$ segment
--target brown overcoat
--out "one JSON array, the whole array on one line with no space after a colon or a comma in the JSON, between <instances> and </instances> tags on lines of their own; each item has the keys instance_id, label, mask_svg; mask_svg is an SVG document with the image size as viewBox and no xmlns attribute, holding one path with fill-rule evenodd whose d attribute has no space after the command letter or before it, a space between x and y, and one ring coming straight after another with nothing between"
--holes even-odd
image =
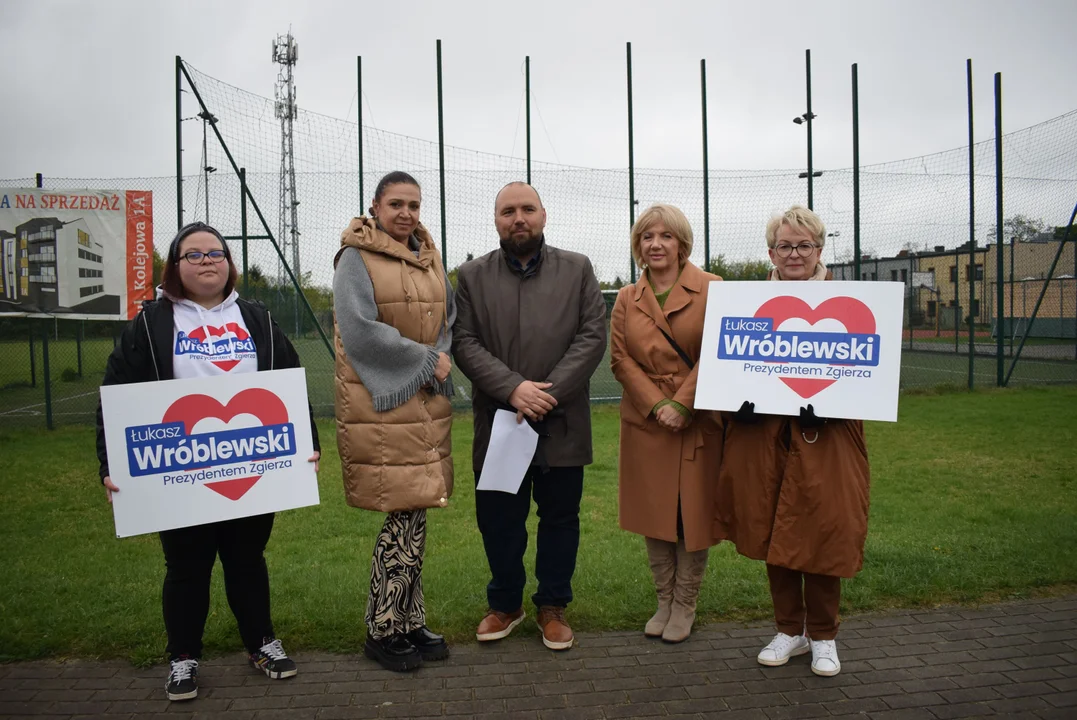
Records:
<instances>
[{"instance_id":1,"label":"brown overcoat","mask_svg":"<svg viewBox=\"0 0 1077 720\"><path fill-rule=\"evenodd\" d=\"M757 423L740 423L728 416L724 428L724 450L717 485L714 531L717 538L732 541L741 555L801 572L851 578L861 569L868 521L870 475L862 421L831 419L818 431L801 429L798 417L760 415Z\"/></svg>"},{"instance_id":2,"label":"brown overcoat","mask_svg":"<svg viewBox=\"0 0 1077 720\"><path fill-rule=\"evenodd\" d=\"M499 249L460 265L456 292L457 316L453 331L453 353L458 367L471 381L474 430L473 470L480 473L488 449L494 409L506 405L514 389L525 380L553 383L547 392L557 400L557 407L545 419L548 436L540 437L539 448L550 467L584 466L592 463L592 444L589 381L606 350L606 306L590 261L585 255L542 244L536 269L525 276L511 268L504 250Z\"/></svg>"},{"instance_id":3,"label":"brown overcoat","mask_svg":"<svg viewBox=\"0 0 1077 720\"><path fill-rule=\"evenodd\" d=\"M652 411L657 402L669 398L693 410L698 364L691 370L659 330L668 333L695 364L699 360L709 282L722 279L706 272L688 262L661 309L645 273L637 283L620 289L611 317L611 370L624 389L620 407L619 493L620 525L624 530L671 542L677 542L677 511L680 504L685 544L688 551L704 550L717 542L713 533L715 479L721 462L722 442L720 414L709 411L696 411L687 429L675 433L660 427Z\"/></svg>"}]
</instances>

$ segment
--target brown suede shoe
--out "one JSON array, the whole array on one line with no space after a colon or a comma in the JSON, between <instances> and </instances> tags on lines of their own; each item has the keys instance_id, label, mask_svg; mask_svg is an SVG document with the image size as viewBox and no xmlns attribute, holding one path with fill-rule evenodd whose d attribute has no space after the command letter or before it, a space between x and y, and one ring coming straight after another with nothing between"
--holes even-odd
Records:
<instances>
[{"instance_id":1,"label":"brown suede shoe","mask_svg":"<svg viewBox=\"0 0 1077 720\"><path fill-rule=\"evenodd\" d=\"M546 647L555 650L565 650L572 647L574 640L573 632L565 620L564 616L565 608L556 606L543 606L538 609L537 623L541 629L543 642Z\"/></svg>"},{"instance_id":2,"label":"brown suede shoe","mask_svg":"<svg viewBox=\"0 0 1077 720\"><path fill-rule=\"evenodd\" d=\"M476 635L477 640L481 642L497 640L507 637L516 626L522 622L526 615L522 607L511 613L505 613L493 610L489 610L478 627Z\"/></svg>"}]
</instances>

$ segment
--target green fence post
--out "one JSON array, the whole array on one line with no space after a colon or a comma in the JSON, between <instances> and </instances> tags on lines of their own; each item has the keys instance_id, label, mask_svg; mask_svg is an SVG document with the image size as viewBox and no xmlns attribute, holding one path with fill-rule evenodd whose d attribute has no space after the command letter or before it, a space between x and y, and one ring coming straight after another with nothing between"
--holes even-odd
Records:
<instances>
[{"instance_id":1,"label":"green fence post","mask_svg":"<svg viewBox=\"0 0 1077 720\"><path fill-rule=\"evenodd\" d=\"M364 202L363 169L363 127L362 108L363 104L362 87L362 67L361 56L357 56L357 136L358 181L359 197L359 214L364 214L362 209Z\"/></svg>"},{"instance_id":2,"label":"green fence post","mask_svg":"<svg viewBox=\"0 0 1077 720\"><path fill-rule=\"evenodd\" d=\"M975 153L972 60L966 60L968 123L968 135L969 143L968 150L969 172L968 180L969 194L969 259L970 271L968 275L969 284L968 325L968 389L972 390L974 386L975 340L976 331L974 310L976 309L975 290L976 239L975 234ZM955 266L959 276L959 263L955 256Z\"/></svg>"},{"instance_id":3,"label":"green fence post","mask_svg":"<svg viewBox=\"0 0 1077 720\"><path fill-rule=\"evenodd\" d=\"M243 297L249 299L248 235L247 200L247 194L246 173L245 168L240 168L239 174L241 189L241 239L242 261L243 289Z\"/></svg>"},{"instance_id":4,"label":"green fence post","mask_svg":"<svg viewBox=\"0 0 1077 720\"><path fill-rule=\"evenodd\" d=\"M854 62L851 67L852 89L852 124L853 164L853 202L854 246L854 280L861 280L861 253L860 242L861 238L860 223L860 184L859 131L858 90L858 65Z\"/></svg>"},{"instance_id":5,"label":"green fence post","mask_svg":"<svg viewBox=\"0 0 1077 720\"><path fill-rule=\"evenodd\" d=\"M811 101L811 70L810 49L805 49L806 97L807 111L805 115L807 138L807 177L808 209L813 210L814 201L813 182L813 147L812 124L813 117Z\"/></svg>"},{"instance_id":6,"label":"green fence post","mask_svg":"<svg viewBox=\"0 0 1077 720\"><path fill-rule=\"evenodd\" d=\"M443 94L442 58L441 40L437 39L436 44L437 78L438 135L439 159L439 181L441 224L441 254L443 266L448 267L447 246L445 168L444 121Z\"/></svg>"},{"instance_id":7,"label":"green fence post","mask_svg":"<svg viewBox=\"0 0 1077 720\"><path fill-rule=\"evenodd\" d=\"M634 181L635 177L634 154L632 66L631 42L626 42L626 48L628 119L628 168L630 216L629 230L635 224L635 190ZM630 282L634 284L636 280L636 264L630 253Z\"/></svg>"},{"instance_id":8,"label":"green fence post","mask_svg":"<svg viewBox=\"0 0 1077 720\"><path fill-rule=\"evenodd\" d=\"M52 404L51 381L48 344L49 340L49 329L47 324L42 324L42 339L43 367L47 429L54 430Z\"/></svg>"},{"instance_id":9,"label":"green fence post","mask_svg":"<svg viewBox=\"0 0 1077 720\"><path fill-rule=\"evenodd\" d=\"M177 209L177 229L184 227L183 193L182 130L182 84L183 70L181 58L178 54L175 58L175 133L176 155L176 187Z\"/></svg>"},{"instance_id":10,"label":"green fence post","mask_svg":"<svg viewBox=\"0 0 1077 720\"><path fill-rule=\"evenodd\" d=\"M994 74L995 124L996 196L996 319L998 331L996 335L996 376L998 386L1004 386L1004 344L1003 327L1004 281L1003 268L1004 257L1003 242L1003 170L1001 73Z\"/></svg>"},{"instance_id":11,"label":"green fence post","mask_svg":"<svg viewBox=\"0 0 1077 720\"><path fill-rule=\"evenodd\" d=\"M83 376L83 358L82 345L84 337L84 321L80 320L77 326L76 342L77 356L77 366L78 376L81 380Z\"/></svg>"},{"instance_id":12,"label":"green fence post","mask_svg":"<svg viewBox=\"0 0 1077 720\"><path fill-rule=\"evenodd\" d=\"M33 321L30 321L29 326L29 350L30 360L31 388L36 387L36 350L35 345Z\"/></svg>"},{"instance_id":13,"label":"green fence post","mask_svg":"<svg viewBox=\"0 0 1077 720\"><path fill-rule=\"evenodd\" d=\"M704 270L710 272L711 251L710 240L710 198L709 175L708 129L707 120L707 99L706 60L701 58L700 63L701 89L702 124L703 181L704 209Z\"/></svg>"},{"instance_id":14,"label":"green fence post","mask_svg":"<svg viewBox=\"0 0 1077 720\"><path fill-rule=\"evenodd\" d=\"M527 184L532 185L532 166L531 143L531 102L530 79L530 55L525 56L525 104L526 126L526 166Z\"/></svg>"},{"instance_id":15,"label":"green fence post","mask_svg":"<svg viewBox=\"0 0 1077 720\"><path fill-rule=\"evenodd\" d=\"M960 353L959 339L960 335L960 318L959 273L958 271L960 255L959 251L955 250L954 260L955 274L953 278L954 294L953 321L953 326L955 350L955 356Z\"/></svg>"}]
</instances>

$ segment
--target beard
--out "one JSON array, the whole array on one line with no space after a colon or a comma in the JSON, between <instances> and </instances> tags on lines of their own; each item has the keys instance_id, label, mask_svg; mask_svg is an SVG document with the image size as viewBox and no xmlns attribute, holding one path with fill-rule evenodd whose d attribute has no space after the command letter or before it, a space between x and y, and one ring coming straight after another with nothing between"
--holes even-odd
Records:
<instances>
[{"instance_id":1,"label":"beard","mask_svg":"<svg viewBox=\"0 0 1077 720\"><path fill-rule=\"evenodd\" d=\"M500 240L500 245L503 250L517 257L526 257L535 254L542 245L544 236L540 230L540 233L520 238L515 238L511 235Z\"/></svg>"}]
</instances>

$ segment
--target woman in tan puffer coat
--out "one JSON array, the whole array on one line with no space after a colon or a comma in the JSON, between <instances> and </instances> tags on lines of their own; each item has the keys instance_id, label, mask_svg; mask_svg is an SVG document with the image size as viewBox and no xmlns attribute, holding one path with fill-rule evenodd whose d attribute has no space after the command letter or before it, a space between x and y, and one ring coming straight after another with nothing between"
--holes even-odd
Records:
<instances>
[{"instance_id":1,"label":"woman in tan puffer coat","mask_svg":"<svg viewBox=\"0 0 1077 720\"><path fill-rule=\"evenodd\" d=\"M335 258L334 288L337 434L346 498L350 506L388 513L374 548L367 608L365 654L394 672L416 669L424 661L445 659L449 650L443 638L427 629L421 577L426 531L426 508L445 507L452 492L450 347L455 308L443 264L429 233L419 222L421 191L413 176L394 171L379 182L369 217L354 218L342 235L341 247Z\"/></svg>"}]
</instances>

